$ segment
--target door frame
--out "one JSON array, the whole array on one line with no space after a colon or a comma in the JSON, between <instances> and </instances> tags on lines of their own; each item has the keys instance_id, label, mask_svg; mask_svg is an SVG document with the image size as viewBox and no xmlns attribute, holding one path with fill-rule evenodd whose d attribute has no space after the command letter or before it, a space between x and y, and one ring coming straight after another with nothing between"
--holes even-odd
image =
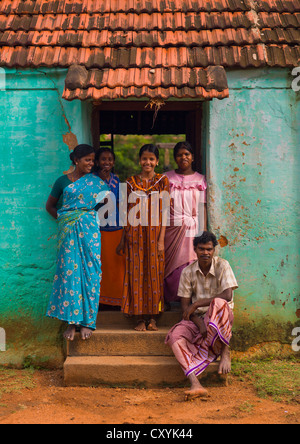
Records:
<instances>
[{"instance_id":1,"label":"door frame","mask_svg":"<svg viewBox=\"0 0 300 444\"><path fill-rule=\"evenodd\" d=\"M164 104L162 110L165 111L186 111L186 138L191 144L194 150L194 162L196 171L200 171L201 167L202 153L202 106L203 102L199 101L171 101ZM150 102L142 101L115 101L105 102L94 102L93 105L91 123L91 128L93 144L95 150L99 149L100 145L101 126L100 117L100 112L111 111L122 111L126 112L141 111L155 112L149 108L145 109L145 106Z\"/></svg>"}]
</instances>

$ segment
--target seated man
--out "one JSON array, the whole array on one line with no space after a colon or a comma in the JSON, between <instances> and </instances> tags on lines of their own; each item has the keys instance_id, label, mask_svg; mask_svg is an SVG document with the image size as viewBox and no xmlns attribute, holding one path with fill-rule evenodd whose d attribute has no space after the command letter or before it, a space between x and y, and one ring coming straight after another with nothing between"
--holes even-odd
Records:
<instances>
[{"instance_id":1,"label":"seated man","mask_svg":"<svg viewBox=\"0 0 300 444\"><path fill-rule=\"evenodd\" d=\"M181 298L181 303L184 319L170 330L165 341L172 349L175 356L191 383L191 389L186 392L187 398L207 396L208 392L202 386L196 377L201 374L209 364L221 356L219 368L219 373L228 374L231 369L229 346L233 321L233 290L238 287L234 274L228 262L220 257L214 256L215 247L218 243L214 234L204 231L201 236L194 239L194 248L197 255L197 260L185 268L181 275L178 294Z\"/></svg>"}]
</instances>

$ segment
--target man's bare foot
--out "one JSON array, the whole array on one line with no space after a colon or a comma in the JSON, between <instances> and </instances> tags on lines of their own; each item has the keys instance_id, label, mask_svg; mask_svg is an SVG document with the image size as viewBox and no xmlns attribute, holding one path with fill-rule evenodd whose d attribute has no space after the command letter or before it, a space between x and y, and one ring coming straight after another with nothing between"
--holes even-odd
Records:
<instances>
[{"instance_id":1,"label":"man's bare foot","mask_svg":"<svg viewBox=\"0 0 300 444\"><path fill-rule=\"evenodd\" d=\"M185 399L186 401L200 397L207 397L208 395L208 391L201 386L197 388L188 390L189 391L185 391Z\"/></svg>"},{"instance_id":2,"label":"man's bare foot","mask_svg":"<svg viewBox=\"0 0 300 444\"><path fill-rule=\"evenodd\" d=\"M137 323L136 327L135 328L136 331L146 331L146 325L144 320L139 320Z\"/></svg>"},{"instance_id":3,"label":"man's bare foot","mask_svg":"<svg viewBox=\"0 0 300 444\"><path fill-rule=\"evenodd\" d=\"M218 373L221 374L226 374L230 373L231 369L231 360L229 347L224 344L222 349L221 356Z\"/></svg>"},{"instance_id":4,"label":"man's bare foot","mask_svg":"<svg viewBox=\"0 0 300 444\"><path fill-rule=\"evenodd\" d=\"M152 331L158 331L157 325L155 319L151 318L147 327L147 330Z\"/></svg>"},{"instance_id":5,"label":"man's bare foot","mask_svg":"<svg viewBox=\"0 0 300 444\"><path fill-rule=\"evenodd\" d=\"M194 373L193 373L188 376L188 378L191 383L191 387L189 390L185 391L185 401L189 400L194 399L198 397L206 397L208 396L208 392L200 383L198 379Z\"/></svg>"},{"instance_id":6,"label":"man's bare foot","mask_svg":"<svg viewBox=\"0 0 300 444\"><path fill-rule=\"evenodd\" d=\"M82 340L86 340L88 339L92 336L93 332L92 330L86 327L81 327L80 329L80 333Z\"/></svg>"},{"instance_id":7,"label":"man's bare foot","mask_svg":"<svg viewBox=\"0 0 300 444\"><path fill-rule=\"evenodd\" d=\"M76 329L75 325L69 325L67 329L64 333L63 335L65 339L69 341L73 341L75 337Z\"/></svg>"}]
</instances>

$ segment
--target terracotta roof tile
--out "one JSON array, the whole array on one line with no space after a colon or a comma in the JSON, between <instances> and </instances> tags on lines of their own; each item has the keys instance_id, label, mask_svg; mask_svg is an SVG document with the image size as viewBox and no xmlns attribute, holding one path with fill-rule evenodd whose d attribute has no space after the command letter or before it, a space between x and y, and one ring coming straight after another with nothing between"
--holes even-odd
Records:
<instances>
[{"instance_id":1,"label":"terracotta roof tile","mask_svg":"<svg viewBox=\"0 0 300 444\"><path fill-rule=\"evenodd\" d=\"M122 93L127 97L134 93L152 97L156 94L164 96L173 94L177 97L194 97L196 91L204 97L223 94L227 87L218 92L218 81L211 90L201 80L210 67L241 68L267 66L290 67L297 66L300 55L300 0L209 0L88 0L1 0L0 5L0 66L33 67L45 66L70 67L77 64L91 71L89 81L78 97L89 97L93 94L109 98ZM149 68L155 69L155 83L150 85L146 73ZM65 98L73 98L76 92L65 90ZM117 83L127 76L126 86ZM188 72L189 82L185 81Z\"/></svg>"},{"instance_id":2,"label":"terracotta roof tile","mask_svg":"<svg viewBox=\"0 0 300 444\"><path fill-rule=\"evenodd\" d=\"M210 99L215 98L223 98L228 96L228 89L226 75L223 67L210 67L206 69L200 68L195 69L185 68L159 68L155 69L145 68L141 69L133 68L127 70L123 69L86 70L86 69L75 64L72 68L66 79L66 87L63 97L71 101L75 97L83 100L88 98L101 99L105 99L118 98L121 90L123 98L137 97L160 98L165 99L170 97L185 98L194 98L198 97Z\"/></svg>"}]
</instances>

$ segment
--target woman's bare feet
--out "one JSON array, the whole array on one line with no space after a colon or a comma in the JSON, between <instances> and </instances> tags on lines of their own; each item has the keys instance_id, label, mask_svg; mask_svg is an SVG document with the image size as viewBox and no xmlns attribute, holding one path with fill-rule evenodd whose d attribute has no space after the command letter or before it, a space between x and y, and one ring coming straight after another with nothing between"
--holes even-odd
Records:
<instances>
[{"instance_id":1,"label":"woman's bare feet","mask_svg":"<svg viewBox=\"0 0 300 444\"><path fill-rule=\"evenodd\" d=\"M189 379L191 383L191 387L189 390L185 391L185 399L186 401L200 397L206 397L208 396L208 392L200 383L198 379L193 372L192 374L188 376Z\"/></svg>"},{"instance_id":2,"label":"woman's bare feet","mask_svg":"<svg viewBox=\"0 0 300 444\"><path fill-rule=\"evenodd\" d=\"M221 374L226 374L230 373L231 369L231 360L229 347L224 344L223 344L220 361L218 373Z\"/></svg>"},{"instance_id":3,"label":"woman's bare feet","mask_svg":"<svg viewBox=\"0 0 300 444\"><path fill-rule=\"evenodd\" d=\"M135 329L137 331L146 331L146 325L144 320L142 319L138 321L136 326Z\"/></svg>"},{"instance_id":4,"label":"woman's bare feet","mask_svg":"<svg viewBox=\"0 0 300 444\"><path fill-rule=\"evenodd\" d=\"M67 329L64 333L63 335L65 339L69 341L73 341L75 337L76 329L75 325L69 325Z\"/></svg>"},{"instance_id":5,"label":"woman's bare feet","mask_svg":"<svg viewBox=\"0 0 300 444\"><path fill-rule=\"evenodd\" d=\"M86 327L81 327L80 329L80 333L82 340L86 340L90 338L92 336L93 332L94 331Z\"/></svg>"},{"instance_id":6,"label":"woman's bare feet","mask_svg":"<svg viewBox=\"0 0 300 444\"><path fill-rule=\"evenodd\" d=\"M156 320L152 318L151 318L148 324L147 329L147 330L152 331L158 331L157 324L156 325Z\"/></svg>"}]
</instances>

